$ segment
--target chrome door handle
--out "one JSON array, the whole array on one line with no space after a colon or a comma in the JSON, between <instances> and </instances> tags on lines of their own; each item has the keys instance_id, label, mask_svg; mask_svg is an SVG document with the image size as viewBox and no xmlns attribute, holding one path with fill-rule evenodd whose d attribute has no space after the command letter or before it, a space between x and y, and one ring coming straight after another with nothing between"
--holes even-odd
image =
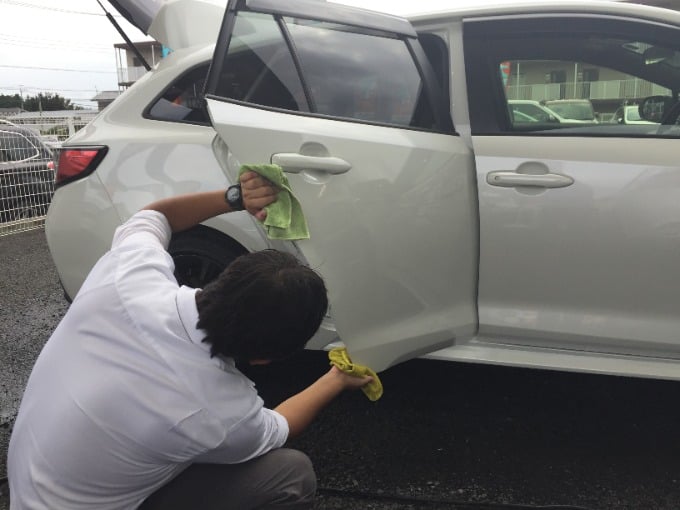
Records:
<instances>
[{"instance_id":1,"label":"chrome door handle","mask_svg":"<svg viewBox=\"0 0 680 510\"><path fill-rule=\"evenodd\" d=\"M281 166L284 172L291 173L299 173L305 170L314 170L332 174L343 174L350 170L353 166L348 162L338 157L312 156L308 156L297 153L279 153L272 156L272 163Z\"/></svg>"},{"instance_id":2,"label":"chrome door handle","mask_svg":"<svg viewBox=\"0 0 680 510\"><path fill-rule=\"evenodd\" d=\"M522 186L548 188L559 188L568 186L574 183L574 179L568 176L553 173L539 174L525 174L512 171L495 171L487 174L487 183L494 186L509 187L517 187Z\"/></svg>"}]
</instances>

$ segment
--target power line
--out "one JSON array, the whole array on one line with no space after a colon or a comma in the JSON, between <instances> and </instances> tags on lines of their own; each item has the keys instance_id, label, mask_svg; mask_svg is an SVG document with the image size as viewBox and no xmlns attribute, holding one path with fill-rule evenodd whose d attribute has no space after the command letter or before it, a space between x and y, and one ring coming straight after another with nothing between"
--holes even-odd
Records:
<instances>
[{"instance_id":1,"label":"power line","mask_svg":"<svg viewBox=\"0 0 680 510\"><path fill-rule=\"evenodd\" d=\"M85 47L73 45L74 46L56 45L45 43L36 43L4 40L1 36L0 41L3 45L16 46L24 48L28 47L32 48L41 49L55 50L59 51L70 50L84 51L98 53L113 53L113 48L108 50L104 49L99 49L95 47Z\"/></svg>"},{"instance_id":2,"label":"power line","mask_svg":"<svg viewBox=\"0 0 680 510\"><path fill-rule=\"evenodd\" d=\"M83 43L83 41L50 39L32 37L23 37L15 35L5 34L0 34L0 39L8 42L9 43L19 43L24 45L35 44L54 46L54 45L71 46L75 47L80 50L84 50L92 48L104 50L110 50L114 45Z\"/></svg>"},{"instance_id":3,"label":"power line","mask_svg":"<svg viewBox=\"0 0 680 510\"><path fill-rule=\"evenodd\" d=\"M67 89L63 88L57 89L49 88L34 86L21 85L21 86L8 87L0 86L0 90L9 90L30 91L35 90L40 91L59 92L63 91L70 92L77 92L96 93L100 91L97 89Z\"/></svg>"},{"instance_id":4,"label":"power line","mask_svg":"<svg viewBox=\"0 0 680 510\"><path fill-rule=\"evenodd\" d=\"M40 9L69 14L74 14L96 16L105 16L105 14L87 11L79 11L46 6L15 0L0 0L0 3L4 3L21 7L35 8ZM121 17L123 16L117 15L113 15L117 17Z\"/></svg>"},{"instance_id":5,"label":"power line","mask_svg":"<svg viewBox=\"0 0 680 510\"><path fill-rule=\"evenodd\" d=\"M0 64L0 68L24 69L31 70L38 70L59 71L74 72L91 73L95 73L116 74L116 71L90 70L75 69L59 68L53 68L33 66L26 66L8 65Z\"/></svg>"}]
</instances>

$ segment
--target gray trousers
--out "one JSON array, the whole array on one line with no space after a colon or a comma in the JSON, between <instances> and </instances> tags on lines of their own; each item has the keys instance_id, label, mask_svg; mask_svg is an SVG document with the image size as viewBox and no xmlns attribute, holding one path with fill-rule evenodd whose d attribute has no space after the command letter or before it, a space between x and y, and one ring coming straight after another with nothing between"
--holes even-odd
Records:
<instances>
[{"instance_id":1,"label":"gray trousers","mask_svg":"<svg viewBox=\"0 0 680 510\"><path fill-rule=\"evenodd\" d=\"M316 478L311 461L305 454L296 450L281 448L244 463L228 465L218 464L193 464L165 486L156 491L140 506L138 510L235 510L278 509L295 510L312 509L316 490Z\"/></svg>"}]
</instances>

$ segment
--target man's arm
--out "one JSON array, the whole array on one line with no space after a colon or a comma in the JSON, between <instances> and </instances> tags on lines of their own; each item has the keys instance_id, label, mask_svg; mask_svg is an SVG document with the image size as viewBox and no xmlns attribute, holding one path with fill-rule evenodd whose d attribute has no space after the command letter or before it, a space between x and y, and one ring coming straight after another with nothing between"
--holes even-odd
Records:
<instances>
[{"instance_id":1,"label":"man's arm","mask_svg":"<svg viewBox=\"0 0 680 510\"><path fill-rule=\"evenodd\" d=\"M305 430L322 409L343 391L347 389L357 389L372 381L372 377L357 377L346 374L334 366L314 383L304 390L281 403L274 410L285 417L289 426L289 438L295 437Z\"/></svg>"},{"instance_id":2,"label":"man's arm","mask_svg":"<svg viewBox=\"0 0 680 510\"><path fill-rule=\"evenodd\" d=\"M160 212L167 218L173 232L178 232L192 227L212 217L232 211L224 197L225 190L194 193L161 199L143 208ZM244 208L257 218L263 221L266 216L265 207L276 200L277 190L270 182L253 172L245 172L240 179Z\"/></svg>"}]
</instances>

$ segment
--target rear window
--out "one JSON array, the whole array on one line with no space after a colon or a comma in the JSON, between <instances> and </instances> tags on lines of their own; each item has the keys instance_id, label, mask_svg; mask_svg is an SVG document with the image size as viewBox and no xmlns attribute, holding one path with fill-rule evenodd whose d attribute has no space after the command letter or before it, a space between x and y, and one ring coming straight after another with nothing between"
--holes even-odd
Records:
<instances>
[{"instance_id":1,"label":"rear window","mask_svg":"<svg viewBox=\"0 0 680 510\"><path fill-rule=\"evenodd\" d=\"M18 162L32 159L40 157L41 153L40 149L25 136L22 134L15 132L0 130L0 163L5 162Z\"/></svg>"},{"instance_id":2,"label":"rear window","mask_svg":"<svg viewBox=\"0 0 680 510\"><path fill-rule=\"evenodd\" d=\"M218 96L268 107L374 123L429 129L434 128L434 118L423 87L423 81L406 42L402 39L334 23L313 21L289 17L280 19L280 24L270 15L244 12L238 14L216 92Z\"/></svg>"},{"instance_id":3,"label":"rear window","mask_svg":"<svg viewBox=\"0 0 680 510\"><path fill-rule=\"evenodd\" d=\"M209 119L203 104L203 91L210 63L205 63L185 73L167 87L163 94L152 103L145 116L157 120L202 124L209 125Z\"/></svg>"}]
</instances>

